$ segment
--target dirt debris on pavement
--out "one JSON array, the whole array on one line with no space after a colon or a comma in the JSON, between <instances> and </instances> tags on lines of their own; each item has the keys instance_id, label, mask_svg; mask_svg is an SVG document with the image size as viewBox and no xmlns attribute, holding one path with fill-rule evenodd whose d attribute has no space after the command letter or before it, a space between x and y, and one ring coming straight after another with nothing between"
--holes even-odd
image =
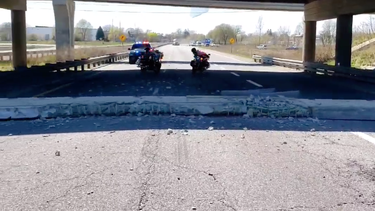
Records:
<instances>
[{"instance_id":1,"label":"dirt debris on pavement","mask_svg":"<svg viewBox=\"0 0 375 211\"><path fill-rule=\"evenodd\" d=\"M55 156L61 156L61 155L60 151L56 151L55 154Z\"/></svg>"}]
</instances>

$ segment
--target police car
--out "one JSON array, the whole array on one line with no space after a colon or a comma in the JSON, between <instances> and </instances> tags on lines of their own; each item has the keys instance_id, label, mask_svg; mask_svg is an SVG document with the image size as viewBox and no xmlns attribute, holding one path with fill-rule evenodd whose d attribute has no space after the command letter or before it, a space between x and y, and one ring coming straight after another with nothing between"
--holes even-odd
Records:
<instances>
[{"instance_id":1,"label":"police car","mask_svg":"<svg viewBox=\"0 0 375 211\"><path fill-rule=\"evenodd\" d=\"M129 63L131 64L135 64L138 58L144 53L145 53L145 48L150 48L152 51L153 49L148 41L144 41L142 42L135 42L132 46L132 47L127 49L131 52L129 52Z\"/></svg>"}]
</instances>

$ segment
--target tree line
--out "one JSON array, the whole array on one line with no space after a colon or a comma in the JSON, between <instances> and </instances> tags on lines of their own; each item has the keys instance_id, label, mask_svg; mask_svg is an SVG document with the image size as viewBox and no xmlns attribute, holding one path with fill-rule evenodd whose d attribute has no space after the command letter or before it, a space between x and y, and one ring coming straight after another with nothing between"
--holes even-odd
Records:
<instances>
[{"instance_id":1,"label":"tree line","mask_svg":"<svg viewBox=\"0 0 375 211\"><path fill-rule=\"evenodd\" d=\"M75 27L75 41L87 41L98 40L116 42L120 41L119 37L124 34L129 42L147 39L151 42L168 41L175 39L190 41L208 39L212 39L215 43L224 45L229 44L229 41L232 37L238 43L256 44L269 43L276 45L291 45L296 43L295 35L299 36L303 35L304 26L302 17L300 22L296 27L293 34L288 26L281 26L276 30L266 29L262 16L259 16L253 33L246 33L240 25L221 24L215 27L207 34L198 33L188 29L178 29L172 33L164 34L138 28L123 28L118 26L108 25L102 26L95 30L91 23L85 19L79 20ZM365 41L375 37L375 15L368 15L368 19L353 27L353 38ZM336 20L328 20L323 22L322 28L318 33L318 37L322 45L326 46L330 46L334 44L336 37ZM11 41L11 23L2 23L0 26L0 41ZM28 34L28 41L46 40L46 37L39 37L35 34ZM55 40L55 30L52 29L52 36L48 39Z\"/></svg>"}]
</instances>

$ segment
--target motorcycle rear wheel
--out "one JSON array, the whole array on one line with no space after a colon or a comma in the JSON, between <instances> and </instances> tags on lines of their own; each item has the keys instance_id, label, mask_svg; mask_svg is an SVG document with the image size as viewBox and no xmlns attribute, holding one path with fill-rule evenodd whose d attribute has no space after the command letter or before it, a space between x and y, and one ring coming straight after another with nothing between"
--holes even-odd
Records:
<instances>
[{"instance_id":1,"label":"motorcycle rear wheel","mask_svg":"<svg viewBox=\"0 0 375 211\"><path fill-rule=\"evenodd\" d=\"M154 73L159 74L161 70L161 63L156 63L154 69Z\"/></svg>"},{"instance_id":2,"label":"motorcycle rear wheel","mask_svg":"<svg viewBox=\"0 0 375 211\"><path fill-rule=\"evenodd\" d=\"M197 68L193 67L192 69L192 73L195 74L197 72Z\"/></svg>"}]
</instances>

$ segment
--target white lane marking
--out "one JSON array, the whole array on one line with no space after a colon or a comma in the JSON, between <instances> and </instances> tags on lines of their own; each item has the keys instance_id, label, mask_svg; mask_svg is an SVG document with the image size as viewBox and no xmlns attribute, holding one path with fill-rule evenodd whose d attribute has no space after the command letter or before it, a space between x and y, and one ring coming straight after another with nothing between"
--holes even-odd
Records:
<instances>
[{"instance_id":1,"label":"white lane marking","mask_svg":"<svg viewBox=\"0 0 375 211\"><path fill-rule=\"evenodd\" d=\"M229 56L217 51L213 50L211 51L215 51L215 54L217 54L223 57L225 57L238 62L245 62L243 61L242 61L233 57L234 56Z\"/></svg>"},{"instance_id":2,"label":"white lane marking","mask_svg":"<svg viewBox=\"0 0 375 211\"><path fill-rule=\"evenodd\" d=\"M249 80L246 81L254 85L259 87L263 87L263 86L253 81Z\"/></svg>"},{"instance_id":3,"label":"white lane marking","mask_svg":"<svg viewBox=\"0 0 375 211\"><path fill-rule=\"evenodd\" d=\"M225 70L225 68L224 67L220 67L221 70Z\"/></svg>"},{"instance_id":4,"label":"white lane marking","mask_svg":"<svg viewBox=\"0 0 375 211\"><path fill-rule=\"evenodd\" d=\"M156 88L153 93L153 95L154 95L158 94L159 88Z\"/></svg>"},{"instance_id":5,"label":"white lane marking","mask_svg":"<svg viewBox=\"0 0 375 211\"><path fill-rule=\"evenodd\" d=\"M362 132L350 132L353 134L373 144L375 144L375 138Z\"/></svg>"},{"instance_id":6,"label":"white lane marking","mask_svg":"<svg viewBox=\"0 0 375 211\"><path fill-rule=\"evenodd\" d=\"M216 64L214 64L214 66L219 66Z\"/></svg>"},{"instance_id":7,"label":"white lane marking","mask_svg":"<svg viewBox=\"0 0 375 211\"><path fill-rule=\"evenodd\" d=\"M241 76L236 73L232 72L230 73L235 76L239 77Z\"/></svg>"}]
</instances>

